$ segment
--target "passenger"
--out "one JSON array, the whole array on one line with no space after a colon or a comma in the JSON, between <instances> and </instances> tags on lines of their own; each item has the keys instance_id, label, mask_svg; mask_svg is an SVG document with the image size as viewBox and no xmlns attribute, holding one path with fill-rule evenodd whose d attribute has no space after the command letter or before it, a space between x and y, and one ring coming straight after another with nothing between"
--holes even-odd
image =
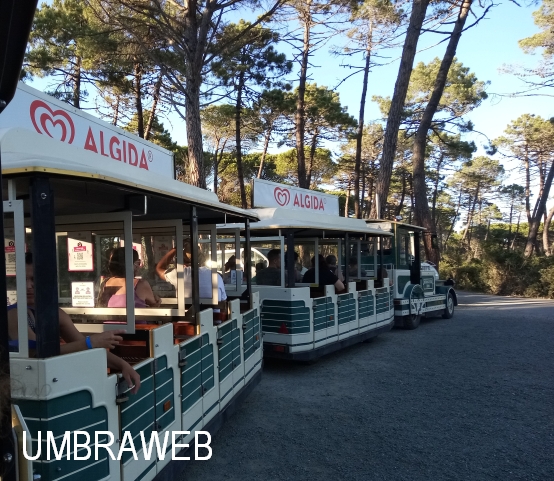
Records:
<instances>
[{"instance_id":1,"label":"passenger","mask_svg":"<svg viewBox=\"0 0 554 481\"><path fill-rule=\"evenodd\" d=\"M177 290L177 269L168 269L169 264L173 262L176 255L176 248L172 248L156 265L156 272L159 277L173 285ZM191 247L190 240L186 239L183 243L184 286L184 297L188 298L192 297L191 267ZM212 298L212 270L202 265L198 270L199 274L199 290L200 298ZM224 283L221 276L217 274L217 303L221 302L227 299Z\"/></svg>"},{"instance_id":2,"label":"passenger","mask_svg":"<svg viewBox=\"0 0 554 481\"><path fill-rule=\"evenodd\" d=\"M295 278L295 282L298 282L297 283L302 281L302 276L301 272L298 268L299 264L302 265L298 262L299 258L299 254L296 252L294 252ZM288 282L288 275L287 260L287 256L285 253L285 281Z\"/></svg>"},{"instance_id":3,"label":"passenger","mask_svg":"<svg viewBox=\"0 0 554 481\"><path fill-rule=\"evenodd\" d=\"M113 250L108 261L108 269L110 276L102 284L98 298L97 307L126 307L125 266L125 247L118 247ZM151 286L146 280L134 278L133 282L134 286L134 305L139 308L150 307L158 307L161 303L160 297L153 293ZM141 262L137 251L133 249L133 277L137 276L141 266Z\"/></svg>"},{"instance_id":4,"label":"passenger","mask_svg":"<svg viewBox=\"0 0 554 481\"><path fill-rule=\"evenodd\" d=\"M256 285L264 285L281 286L281 249L273 249L268 252L267 256L268 260L268 267L257 273L256 278Z\"/></svg>"},{"instance_id":5,"label":"passenger","mask_svg":"<svg viewBox=\"0 0 554 481\"><path fill-rule=\"evenodd\" d=\"M300 257L298 253L298 252L295 251L294 255L296 268L301 275L301 277L306 273L308 269L302 265L302 264L300 261Z\"/></svg>"},{"instance_id":6,"label":"passenger","mask_svg":"<svg viewBox=\"0 0 554 481\"><path fill-rule=\"evenodd\" d=\"M331 272L337 276L341 281L342 283L344 280L343 275L337 264L337 260L336 256L332 255L328 255L325 260Z\"/></svg>"},{"instance_id":7,"label":"passenger","mask_svg":"<svg viewBox=\"0 0 554 481\"><path fill-rule=\"evenodd\" d=\"M232 273L231 271L236 271L236 256L234 255L229 258L225 264L224 268L224 272L222 276L223 280L225 284L231 283Z\"/></svg>"},{"instance_id":8,"label":"passenger","mask_svg":"<svg viewBox=\"0 0 554 481\"><path fill-rule=\"evenodd\" d=\"M352 256L349 260L349 277L356 278L358 277L358 264L357 257ZM361 268L360 276L363 277L367 277L367 274L365 270Z\"/></svg>"},{"instance_id":9,"label":"passenger","mask_svg":"<svg viewBox=\"0 0 554 481\"><path fill-rule=\"evenodd\" d=\"M322 254L318 254L319 272L319 278L318 283L320 286L329 285L334 285L337 292L344 291L345 287L341 280L334 274L330 270ZM307 271L303 278L303 282L312 284L316 283L315 276L315 257L313 257L311 262L313 267Z\"/></svg>"},{"instance_id":10,"label":"passenger","mask_svg":"<svg viewBox=\"0 0 554 481\"><path fill-rule=\"evenodd\" d=\"M68 354L94 348L112 349L122 341L120 334L124 334L126 330L112 330L97 334L92 334L86 337L77 330L70 317L62 309L58 309L60 336L65 343L60 345L60 354ZM34 294L34 278L32 253L28 252L25 255L26 269L27 317L29 345L36 349ZM109 368L121 371L123 377L131 388L133 394L139 390L141 382L138 373L123 359L108 351L107 356L107 364ZM18 335L17 304L13 304L8 311L8 326L11 343L17 343Z\"/></svg>"},{"instance_id":11,"label":"passenger","mask_svg":"<svg viewBox=\"0 0 554 481\"><path fill-rule=\"evenodd\" d=\"M379 270L381 278L382 278L382 286L385 287L389 285L392 286L393 284L393 279L389 277L389 275L387 270L383 265Z\"/></svg>"}]
</instances>

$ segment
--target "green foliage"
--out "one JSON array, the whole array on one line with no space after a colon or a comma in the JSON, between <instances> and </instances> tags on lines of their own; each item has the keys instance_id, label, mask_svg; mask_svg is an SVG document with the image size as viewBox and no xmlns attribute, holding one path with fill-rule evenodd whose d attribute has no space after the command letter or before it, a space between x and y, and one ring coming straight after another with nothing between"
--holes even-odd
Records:
<instances>
[{"instance_id":1,"label":"green foliage","mask_svg":"<svg viewBox=\"0 0 554 481\"><path fill-rule=\"evenodd\" d=\"M487 98L487 94L485 90L487 83L477 79L474 73L455 59L448 73L446 85L435 115L432 126L432 130L444 130L448 125L455 126L462 132L472 130L473 126L470 121L464 121L463 116L479 106L481 102ZM408 130L417 129L419 121L430 98L441 62L440 58L436 58L428 64L421 62L413 69L404 108L403 123ZM392 99L377 96L372 99L377 102L384 117L388 114Z\"/></svg>"},{"instance_id":2,"label":"green foliage","mask_svg":"<svg viewBox=\"0 0 554 481\"><path fill-rule=\"evenodd\" d=\"M520 47L527 53L532 53L538 48L544 48L543 55L546 58L551 58L554 54L554 0L543 0L541 7L533 13L535 23L542 31L519 41Z\"/></svg>"},{"instance_id":3,"label":"green foliage","mask_svg":"<svg viewBox=\"0 0 554 481\"><path fill-rule=\"evenodd\" d=\"M336 165L333 161L331 152L327 149L321 148L316 148L313 156L312 173L312 183L310 188L317 189L321 183L330 181L336 171ZM296 149L291 149L275 156L275 173L285 182L294 185L298 185L297 158ZM306 147L306 154L309 154L309 149Z\"/></svg>"}]
</instances>

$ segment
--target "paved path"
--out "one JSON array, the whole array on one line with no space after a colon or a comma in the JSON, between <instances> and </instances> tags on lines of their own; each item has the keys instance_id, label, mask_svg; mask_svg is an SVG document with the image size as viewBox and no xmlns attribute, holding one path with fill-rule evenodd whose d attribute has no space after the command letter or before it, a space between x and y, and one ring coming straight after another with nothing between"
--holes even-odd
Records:
<instances>
[{"instance_id":1,"label":"paved path","mask_svg":"<svg viewBox=\"0 0 554 481\"><path fill-rule=\"evenodd\" d=\"M554 301L529 300L460 293L461 304L451 320L435 319L425 320L416 331L393 330L366 344L361 344L329 356L312 365L266 362L262 381L232 418L217 434L212 442L213 456L209 462L191 462L182 479L187 481L304 480L423 480L428 481L451 480L529 480L552 481L554 475Z\"/></svg>"}]
</instances>

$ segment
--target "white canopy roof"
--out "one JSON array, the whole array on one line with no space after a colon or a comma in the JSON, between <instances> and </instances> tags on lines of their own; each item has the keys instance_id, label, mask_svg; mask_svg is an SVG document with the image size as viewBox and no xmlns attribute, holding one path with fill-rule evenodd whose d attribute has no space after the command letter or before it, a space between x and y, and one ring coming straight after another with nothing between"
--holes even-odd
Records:
<instances>
[{"instance_id":1,"label":"white canopy roof","mask_svg":"<svg viewBox=\"0 0 554 481\"><path fill-rule=\"evenodd\" d=\"M92 153L22 128L0 129L0 145L2 176L25 173L44 172L85 179L94 179L138 189L150 193L157 193L164 196L185 201L235 215L256 219L256 213L226 204L220 202L215 193L175 180L171 180L153 172L137 168L110 158L104 158Z\"/></svg>"},{"instance_id":2,"label":"white canopy roof","mask_svg":"<svg viewBox=\"0 0 554 481\"><path fill-rule=\"evenodd\" d=\"M349 218L322 214L315 212L292 210L280 208L266 208L262 209L251 209L261 221L251 224L252 231L267 230L290 229L305 231L311 231L312 235L318 233L313 231L329 231L388 236L392 235L389 231L385 231L378 227L371 227L362 219ZM218 225L218 231L223 232L227 229L243 229L244 225L234 224L226 224L222 225Z\"/></svg>"}]
</instances>

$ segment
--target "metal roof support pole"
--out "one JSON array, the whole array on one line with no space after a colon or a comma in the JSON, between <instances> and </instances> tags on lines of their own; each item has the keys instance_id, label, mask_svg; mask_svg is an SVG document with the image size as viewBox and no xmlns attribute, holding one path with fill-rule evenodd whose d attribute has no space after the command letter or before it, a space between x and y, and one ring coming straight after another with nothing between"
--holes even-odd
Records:
<instances>
[{"instance_id":1,"label":"metal roof support pole","mask_svg":"<svg viewBox=\"0 0 554 481\"><path fill-rule=\"evenodd\" d=\"M384 266L384 247L383 243L385 237L381 236L378 238L379 248L379 267L377 273L377 280L382 282L383 278L383 271L382 273Z\"/></svg>"},{"instance_id":2,"label":"metal roof support pole","mask_svg":"<svg viewBox=\"0 0 554 481\"><path fill-rule=\"evenodd\" d=\"M295 250L294 241L294 231L289 229L286 233L286 262L285 262L287 270L288 283L287 287L291 288L295 287L296 268L294 254Z\"/></svg>"},{"instance_id":3,"label":"metal roof support pole","mask_svg":"<svg viewBox=\"0 0 554 481\"><path fill-rule=\"evenodd\" d=\"M197 211L196 206L192 205L190 207L190 230L191 252L191 283L192 291L191 289L192 300L193 318L196 324L198 325L200 306L199 279L199 262L198 249L199 237Z\"/></svg>"},{"instance_id":4,"label":"metal roof support pole","mask_svg":"<svg viewBox=\"0 0 554 481\"><path fill-rule=\"evenodd\" d=\"M245 259L244 263L245 263L244 269L245 269L247 284L247 292L249 305L249 309L253 309L252 290L252 264L251 251L250 228L250 220L245 218L245 251L244 255Z\"/></svg>"},{"instance_id":5,"label":"metal roof support pole","mask_svg":"<svg viewBox=\"0 0 554 481\"><path fill-rule=\"evenodd\" d=\"M36 176L31 179L30 187L32 242L34 286L36 329L37 358L46 358L60 355L60 344L58 292L58 282L57 275L54 200L48 177Z\"/></svg>"},{"instance_id":6,"label":"metal roof support pole","mask_svg":"<svg viewBox=\"0 0 554 481\"><path fill-rule=\"evenodd\" d=\"M350 251L349 253L350 248L349 233L345 231L345 237L344 235L345 241L345 276L344 274L345 282L345 287L348 291L349 273Z\"/></svg>"},{"instance_id":7,"label":"metal roof support pole","mask_svg":"<svg viewBox=\"0 0 554 481\"><path fill-rule=\"evenodd\" d=\"M414 231L414 259L412 264L410 268L410 284L420 284L421 280L421 271L420 248L420 231Z\"/></svg>"},{"instance_id":8,"label":"metal roof support pole","mask_svg":"<svg viewBox=\"0 0 554 481\"><path fill-rule=\"evenodd\" d=\"M0 476L8 481L15 481L16 472L15 467L15 445L12 433L11 410L11 403L3 403L4 407L1 413L0 422L0 439L1 443L0 462L2 469L0 472ZM0 374L0 382L5 382L9 384L10 374L9 351L9 337L8 332L7 309L5 304L0 307L0 360L2 368ZM3 205L0 205L0 231L2 238L2 246L4 242L4 222ZM6 279L5 275L0 275L0 292L6 292ZM6 269L5 262L5 255L0 255L0 271L5 273ZM2 178L0 169L0 196L2 193Z\"/></svg>"},{"instance_id":9,"label":"metal roof support pole","mask_svg":"<svg viewBox=\"0 0 554 481\"><path fill-rule=\"evenodd\" d=\"M15 94L28 38L38 0L0 0L0 8L2 12L0 16L0 113L9 103ZM16 481L16 462L15 443L12 431L11 412L11 403L6 402L0 416L0 477L5 481ZM1 381L10 384L9 351L7 316L7 306L3 305L0 309L0 357ZM5 273L0 276L0 292L6 293L5 264L5 259L3 254L0 260L0 272ZM4 246L4 224L3 205L0 205L0 245ZM2 180L0 175L0 200L3 200L2 191Z\"/></svg>"}]
</instances>

